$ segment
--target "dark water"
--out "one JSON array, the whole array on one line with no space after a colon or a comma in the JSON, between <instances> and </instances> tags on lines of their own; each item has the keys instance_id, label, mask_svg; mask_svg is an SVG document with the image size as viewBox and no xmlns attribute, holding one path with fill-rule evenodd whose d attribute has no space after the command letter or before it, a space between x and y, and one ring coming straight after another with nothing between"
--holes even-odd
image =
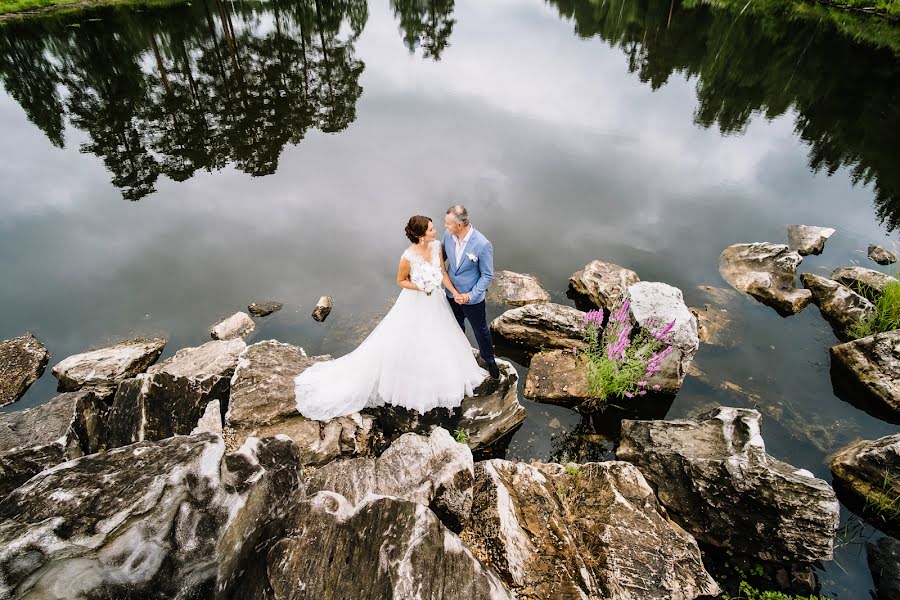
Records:
<instances>
[{"instance_id":1,"label":"dark water","mask_svg":"<svg viewBox=\"0 0 900 600\"><path fill-rule=\"evenodd\" d=\"M248 342L274 338L337 355L349 352L396 297L394 277L406 219L417 212L441 219L446 205L463 201L495 247L497 267L536 274L563 304L569 275L595 257L682 288L689 305L705 303L697 285L726 286L716 271L720 250L736 242L784 241L788 222L836 227L822 257L808 257L800 270L819 273L864 259L869 242L892 244L900 221L900 176L896 136L900 128L900 60L890 49L851 39L823 21L665 1L361 1L199 1L162 7L104 9L6 25L0 29L0 316L0 340L31 330L48 346L54 363L83 349L136 334L168 337L167 355L208 340L207 326L256 300L283 300L285 309L260 322ZM814 306L787 320L747 298L733 310L741 342L733 349L702 348L695 362L705 377L690 378L664 417L679 418L718 404L758 407L764 415L763 434L770 453L830 481L825 456L855 438L873 438L898 431L833 396L827 348L837 341ZM508 457L522 459L605 458L612 446L600 434L616 424L583 422L569 410L526 402L529 418L511 441ZM879 534L845 509L835 560L818 571L824 594L836 598L865 598L871 586L862 542ZM55 393L49 370L11 410L44 402ZM337 307L324 325L308 317L321 294L333 294Z\"/></svg>"}]
</instances>

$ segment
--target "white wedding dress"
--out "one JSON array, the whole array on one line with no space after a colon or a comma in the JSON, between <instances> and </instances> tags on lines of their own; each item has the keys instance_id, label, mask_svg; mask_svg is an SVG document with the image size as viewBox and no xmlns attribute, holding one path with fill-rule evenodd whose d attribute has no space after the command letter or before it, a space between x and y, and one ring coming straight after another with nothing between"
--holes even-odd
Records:
<instances>
[{"instance_id":1,"label":"white wedding dress","mask_svg":"<svg viewBox=\"0 0 900 600\"><path fill-rule=\"evenodd\" d=\"M302 415L317 420L324 420L357 412L365 408L388 404L414 409L422 413L437 407L453 408L460 405L461 400L486 379L487 372L478 366L468 340L456 321L442 285L428 295L421 291L403 289L390 311L356 350L336 360L313 364L294 379L297 408ZM435 241L430 244L431 260L427 260L408 250L402 255L410 261L410 280L439 281L441 272L441 242Z\"/></svg>"}]
</instances>

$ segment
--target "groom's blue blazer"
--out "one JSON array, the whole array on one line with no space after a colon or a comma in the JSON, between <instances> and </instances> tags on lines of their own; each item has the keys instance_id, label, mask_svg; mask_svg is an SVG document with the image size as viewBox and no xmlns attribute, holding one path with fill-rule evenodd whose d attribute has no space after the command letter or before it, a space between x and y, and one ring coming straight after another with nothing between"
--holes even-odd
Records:
<instances>
[{"instance_id":1,"label":"groom's blue blazer","mask_svg":"<svg viewBox=\"0 0 900 600\"><path fill-rule=\"evenodd\" d=\"M443 258L448 261L447 271L453 284L460 293L466 293L471 295L468 305L477 304L483 301L487 290L494 275L493 262L493 248L491 242L483 235L473 227L472 235L463 249L464 254L457 269L456 260L456 247L454 237L449 231L445 231L442 242ZM453 296L447 291L448 298ZM469 255L475 256L474 261Z\"/></svg>"}]
</instances>

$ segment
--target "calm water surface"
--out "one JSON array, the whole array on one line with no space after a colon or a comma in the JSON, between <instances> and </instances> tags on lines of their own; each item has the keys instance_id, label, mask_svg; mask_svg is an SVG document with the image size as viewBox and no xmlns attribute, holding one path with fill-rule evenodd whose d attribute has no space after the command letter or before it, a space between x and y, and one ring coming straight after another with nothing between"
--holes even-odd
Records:
<instances>
[{"instance_id":1,"label":"calm water surface","mask_svg":"<svg viewBox=\"0 0 900 600\"><path fill-rule=\"evenodd\" d=\"M788 222L836 227L823 256L806 258L800 270L818 273L863 260L869 242L892 245L900 218L900 179L896 135L900 128L900 60L891 50L854 41L816 20L792 20L670 1L502 0L498 1L199 1L165 7L97 10L0 27L0 237L0 340L32 331L47 345L54 363L86 348L138 334L168 337L165 355L208 340L207 326L256 300L285 301L285 309L260 322L248 342L272 338L301 345L310 353L348 353L394 301L396 263L406 244L402 229L411 213L441 218L447 205L463 201L495 247L497 267L536 274L562 303L570 274L595 257L632 268L643 278L680 286L691 306L708 302L698 285L726 286L716 270L720 250L736 242L785 241ZM832 392L827 348L837 341L814 306L787 320L746 298L733 309L739 343L733 349L702 347L695 362L704 377L691 377L664 417L685 417L718 404L758 407L769 453L831 481L825 457L854 438L876 438L899 430L839 400ZM510 459L607 458L613 445L602 434L610 423L586 423L569 410L526 402L529 418L509 443ZM824 593L833 598L865 598L872 586L862 542L880 534L844 509L836 558L818 572ZM39 404L55 395L50 369L10 411ZM322 294L334 295L337 307L324 325L308 315Z\"/></svg>"}]
</instances>

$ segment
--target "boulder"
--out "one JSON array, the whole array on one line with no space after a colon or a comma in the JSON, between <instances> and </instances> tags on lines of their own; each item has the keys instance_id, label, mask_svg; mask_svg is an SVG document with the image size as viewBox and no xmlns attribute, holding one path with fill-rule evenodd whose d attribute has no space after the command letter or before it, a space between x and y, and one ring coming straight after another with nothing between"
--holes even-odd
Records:
<instances>
[{"instance_id":1,"label":"boulder","mask_svg":"<svg viewBox=\"0 0 900 600\"><path fill-rule=\"evenodd\" d=\"M547 348L585 348L582 338L583 312L571 307L552 303L528 305L506 311L490 324L491 331L500 341L524 348L532 352Z\"/></svg>"},{"instance_id":2,"label":"boulder","mask_svg":"<svg viewBox=\"0 0 900 600\"><path fill-rule=\"evenodd\" d=\"M210 334L213 340L227 340L243 338L250 334L255 328L255 323L249 315L240 311L210 327Z\"/></svg>"},{"instance_id":3,"label":"boulder","mask_svg":"<svg viewBox=\"0 0 900 600\"><path fill-rule=\"evenodd\" d=\"M223 435L223 420L221 408L221 404L219 400L212 400L207 405L202 416L198 421L196 425L189 434L194 435L205 432Z\"/></svg>"},{"instance_id":4,"label":"boulder","mask_svg":"<svg viewBox=\"0 0 900 600\"><path fill-rule=\"evenodd\" d=\"M772 307L783 316L799 313L810 302L812 294L809 290L795 288L796 272L802 258L798 252L789 249L787 245L760 242L748 244L736 244L727 248L721 253L719 261L719 271L722 276L733 288L749 294L761 302Z\"/></svg>"},{"instance_id":5,"label":"boulder","mask_svg":"<svg viewBox=\"0 0 900 600\"><path fill-rule=\"evenodd\" d=\"M870 571L875 585L876 595L879 600L887 600L900 598L900 541L891 537L883 537L874 542L870 541L866 543L866 552Z\"/></svg>"},{"instance_id":6,"label":"boulder","mask_svg":"<svg viewBox=\"0 0 900 600\"><path fill-rule=\"evenodd\" d=\"M529 274L522 274L510 271L501 270L495 272L486 296L488 302L496 304L507 304L513 306L523 306L529 304L550 302L550 295L541 285L537 278Z\"/></svg>"},{"instance_id":7,"label":"boulder","mask_svg":"<svg viewBox=\"0 0 900 600\"><path fill-rule=\"evenodd\" d=\"M834 270L831 275L832 279L850 288L870 300L875 301L881 294L884 288L888 283L897 282L898 280L891 276L875 270L856 266L851 267L841 267Z\"/></svg>"},{"instance_id":8,"label":"boulder","mask_svg":"<svg viewBox=\"0 0 900 600\"><path fill-rule=\"evenodd\" d=\"M273 340L267 340L249 346L241 353L232 379L228 409L225 416L229 447L241 446L248 437L266 437L284 433L298 444L303 462L309 464L324 464L340 456L357 456L367 452L372 425L372 418L356 414L321 422L303 417L297 410L293 378L316 361L331 360L330 356L308 357L302 348Z\"/></svg>"},{"instance_id":9,"label":"boulder","mask_svg":"<svg viewBox=\"0 0 900 600\"><path fill-rule=\"evenodd\" d=\"M524 386L524 396L531 400L560 405L576 409L592 399L587 376L587 361L584 354L577 354L569 350L548 350L536 354L532 359Z\"/></svg>"},{"instance_id":10,"label":"boulder","mask_svg":"<svg viewBox=\"0 0 900 600\"><path fill-rule=\"evenodd\" d=\"M595 260L586 265L583 269L576 272L570 277L569 284L570 297L586 299L594 307L610 311L615 301L626 288L640 280L639 276L633 271L612 263Z\"/></svg>"},{"instance_id":11,"label":"boulder","mask_svg":"<svg viewBox=\"0 0 900 600\"><path fill-rule=\"evenodd\" d=\"M217 571L216 545L249 494L250 487L275 468L298 469L296 457L288 447L286 464L280 464L260 446L255 453L226 463L223 459L225 449L222 437L206 433L194 436L178 436L158 442L145 442L69 461L40 473L0 501L0 598L12 595L45 599L64 598L195 598L213 585ZM289 441L271 440L271 446L291 446Z\"/></svg>"},{"instance_id":12,"label":"boulder","mask_svg":"<svg viewBox=\"0 0 900 600\"><path fill-rule=\"evenodd\" d=\"M88 391L63 393L48 402L33 408L0 414L0 499L36 474L56 464L88 454L95 453L100 449L104 423L107 408L95 393Z\"/></svg>"},{"instance_id":13,"label":"boulder","mask_svg":"<svg viewBox=\"0 0 900 600\"><path fill-rule=\"evenodd\" d=\"M835 487L846 504L852 507L875 526L893 535L900 535L900 508L897 504L897 499L900 495L900 433L873 440L862 440L852 443L835 453L830 459L830 466L835 478Z\"/></svg>"},{"instance_id":14,"label":"boulder","mask_svg":"<svg viewBox=\"0 0 900 600\"><path fill-rule=\"evenodd\" d=\"M846 330L860 321L864 321L875 315L875 306L867 299L834 280L809 273L805 273L801 275L802 284L812 292L814 302L828 321L832 323L839 337L846 339Z\"/></svg>"},{"instance_id":15,"label":"boulder","mask_svg":"<svg viewBox=\"0 0 900 600\"><path fill-rule=\"evenodd\" d=\"M831 487L805 470L796 468L767 455L760 431L760 415L756 410L720 407L693 420L657 421L623 421L617 458L634 463L656 489L659 500L673 520L689 532L700 542L731 550L739 554L770 562L809 563L819 560L831 560L833 553L833 539L839 523L839 504Z\"/></svg>"},{"instance_id":16,"label":"boulder","mask_svg":"<svg viewBox=\"0 0 900 600\"><path fill-rule=\"evenodd\" d=\"M495 569L507 586L521 598L554 598L679 599L718 594L720 589L704 569L696 540L666 517L646 480L634 466L623 462L588 463L583 465L527 464L495 459L477 463L472 517L461 535L481 561Z\"/></svg>"},{"instance_id":17,"label":"boulder","mask_svg":"<svg viewBox=\"0 0 900 600\"><path fill-rule=\"evenodd\" d=\"M0 342L0 406L4 406L17 401L22 397L30 386L42 375L50 357L48 352L41 342L30 332L20 336Z\"/></svg>"},{"instance_id":18,"label":"boulder","mask_svg":"<svg viewBox=\"0 0 900 600\"><path fill-rule=\"evenodd\" d=\"M313 310L312 317L319 322L323 322L328 316L333 309L334 303L332 296L321 296Z\"/></svg>"},{"instance_id":19,"label":"boulder","mask_svg":"<svg viewBox=\"0 0 900 600\"><path fill-rule=\"evenodd\" d=\"M796 251L802 256L813 254L817 255L822 253L826 242L836 231L835 229L823 227L802 225L787 225L788 246L791 250Z\"/></svg>"},{"instance_id":20,"label":"boulder","mask_svg":"<svg viewBox=\"0 0 900 600\"><path fill-rule=\"evenodd\" d=\"M888 250L879 245L869 245L867 251L867 256L875 262L881 265L888 265L897 262L897 253Z\"/></svg>"},{"instance_id":21,"label":"boulder","mask_svg":"<svg viewBox=\"0 0 900 600\"><path fill-rule=\"evenodd\" d=\"M360 458L332 462L316 470L307 485L307 492L311 495L321 491L330 491L340 494L354 507L371 495L396 497L430 507L448 528L458 531L469 517L472 503L472 486L474 479L474 464L471 452L467 446L456 442L445 429L438 427L427 437L409 433L402 435L378 458Z\"/></svg>"},{"instance_id":22,"label":"boulder","mask_svg":"<svg viewBox=\"0 0 900 600\"><path fill-rule=\"evenodd\" d=\"M247 597L263 597L279 600L299 598L353 598L357 600L461 598L483 600L513 599L495 574L479 562L465 545L425 506L397 498L372 496L355 506L342 496L331 492L318 492L291 514L285 537L275 543L266 555L266 578Z\"/></svg>"},{"instance_id":23,"label":"boulder","mask_svg":"<svg viewBox=\"0 0 900 600\"><path fill-rule=\"evenodd\" d=\"M242 339L210 341L198 347L183 348L167 359L149 368L147 372L120 383L113 400L109 420L106 442L109 447L117 447L147 440L158 440L175 435L191 434L195 428L222 433L221 411L228 406L231 379L237 366L238 356L247 347ZM220 423L215 427L212 416L206 414L214 402ZM205 426L198 423L206 416Z\"/></svg>"},{"instance_id":24,"label":"boulder","mask_svg":"<svg viewBox=\"0 0 900 600\"><path fill-rule=\"evenodd\" d=\"M283 308L283 303L272 301L266 301L262 302L255 302L248 305L248 312L255 317L262 317L267 316Z\"/></svg>"},{"instance_id":25,"label":"boulder","mask_svg":"<svg viewBox=\"0 0 900 600\"><path fill-rule=\"evenodd\" d=\"M840 397L876 416L895 422L900 422L900 329L862 338L834 346L830 349L832 377L835 393Z\"/></svg>"},{"instance_id":26,"label":"boulder","mask_svg":"<svg viewBox=\"0 0 900 600\"><path fill-rule=\"evenodd\" d=\"M627 301L628 305L625 317L629 324L647 331L652 331L673 322L673 326L668 334L669 344L672 350L661 362L659 371L648 379L649 388L659 384L661 393L674 394L679 391L695 354L699 348L699 340L697 320L684 303L682 292L677 288L660 282L639 282L627 288L613 306L613 313L618 312Z\"/></svg>"},{"instance_id":27,"label":"boulder","mask_svg":"<svg viewBox=\"0 0 900 600\"><path fill-rule=\"evenodd\" d=\"M496 447L511 436L525 420L526 412L518 397L518 374L514 366L508 361L496 359L501 375L499 382L494 387L488 381L475 391L474 395L463 399L460 410L461 416L454 430L461 430L466 434L467 444L472 451L478 451Z\"/></svg>"},{"instance_id":28,"label":"boulder","mask_svg":"<svg viewBox=\"0 0 900 600\"><path fill-rule=\"evenodd\" d=\"M156 361L166 344L166 340L161 338L137 338L99 349L71 356L57 363L52 370L53 375L57 378L59 391L76 391L83 388L92 389L102 396L109 396L122 381L143 372Z\"/></svg>"}]
</instances>

